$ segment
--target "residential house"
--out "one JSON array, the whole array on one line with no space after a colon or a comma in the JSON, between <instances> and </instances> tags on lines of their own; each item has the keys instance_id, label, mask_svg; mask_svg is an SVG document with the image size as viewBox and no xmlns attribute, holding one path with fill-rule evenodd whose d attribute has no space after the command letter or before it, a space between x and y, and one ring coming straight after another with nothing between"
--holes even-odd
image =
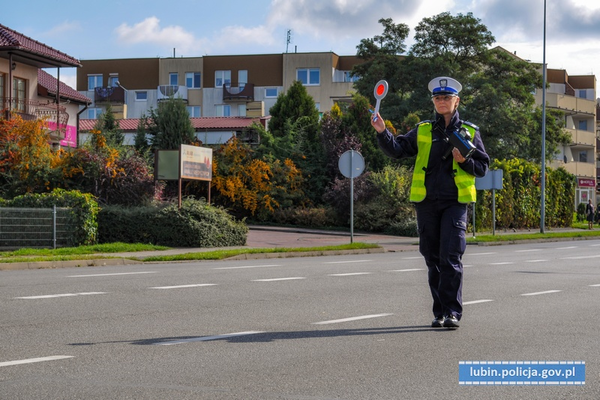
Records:
<instances>
[{"instance_id":1,"label":"residential house","mask_svg":"<svg viewBox=\"0 0 600 400\"><path fill-rule=\"evenodd\" d=\"M46 118L51 134L51 143L56 146L77 146L77 122L81 107L85 108L92 103L90 99L61 82L42 69L51 68L56 68L59 77L61 68L79 67L81 63L77 59L0 24L0 102L5 118L10 118L14 115L18 115L27 120L41 118Z\"/></svg>"}]
</instances>

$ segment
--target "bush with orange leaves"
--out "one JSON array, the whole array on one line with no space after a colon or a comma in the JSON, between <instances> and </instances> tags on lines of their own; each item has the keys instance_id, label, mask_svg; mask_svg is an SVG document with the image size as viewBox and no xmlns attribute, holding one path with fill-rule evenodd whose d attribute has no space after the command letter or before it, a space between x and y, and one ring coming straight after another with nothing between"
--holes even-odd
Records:
<instances>
[{"instance_id":1,"label":"bush with orange leaves","mask_svg":"<svg viewBox=\"0 0 600 400\"><path fill-rule=\"evenodd\" d=\"M214 202L223 206L239 218L251 216L259 220L263 219L279 207L301 203L305 197L301 189L303 178L301 172L289 158L282 162L278 160L267 160L253 158L253 152L249 146L241 143L234 137L215 151L213 161L213 175L212 186L217 192Z\"/></svg>"}]
</instances>

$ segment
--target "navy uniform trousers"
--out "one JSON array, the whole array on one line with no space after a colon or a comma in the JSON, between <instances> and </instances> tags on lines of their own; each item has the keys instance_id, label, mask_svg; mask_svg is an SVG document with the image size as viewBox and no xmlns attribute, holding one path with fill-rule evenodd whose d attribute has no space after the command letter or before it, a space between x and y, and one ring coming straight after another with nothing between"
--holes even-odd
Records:
<instances>
[{"instance_id":1,"label":"navy uniform trousers","mask_svg":"<svg viewBox=\"0 0 600 400\"><path fill-rule=\"evenodd\" d=\"M460 321L462 314L462 292L463 272L462 257L466 248L467 205L455 201L426 199L421 202L415 203L419 236L419 249L425 260L428 270L428 280L433 300L433 313L435 317L441 317L453 315Z\"/></svg>"}]
</instances>

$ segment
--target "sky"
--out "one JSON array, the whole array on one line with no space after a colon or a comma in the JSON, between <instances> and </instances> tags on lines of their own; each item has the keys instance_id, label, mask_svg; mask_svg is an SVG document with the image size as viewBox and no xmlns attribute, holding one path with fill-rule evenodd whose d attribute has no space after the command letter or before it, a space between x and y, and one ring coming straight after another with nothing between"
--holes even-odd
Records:
<instances>
[{"instance_id":1,"label":"sky","mask_svg":"<svg viewBox=\"0 0 600 400\"><path fill-rule=\"evenodd\" d=\"M0 24L8 27L80 60L133 58L196 57L208 55L280 54L286 52L333 52L339 55L355 55L360 40L382 34L381 18L391 18L395 24L403 23L409 26L410 32L406 44L409 49L413 42L414 29L421 20L449 11L452 15L472 13L492 33L496 41L492 47L501 46L526 60L542 63L544 56L544 0L241 0L208 1L204 0L104 0L96 2L84 2L72 0L20 0L3 3ZM546 61L548 68L565 69L571 75L600 74L600 0L546 0ZM63 68L60 73L62 81L75 88L76 68ZM56 71L49 68L48 72L56 76ZM288 44L288 30L291 34Z\"/></svg>"}]
</instances>

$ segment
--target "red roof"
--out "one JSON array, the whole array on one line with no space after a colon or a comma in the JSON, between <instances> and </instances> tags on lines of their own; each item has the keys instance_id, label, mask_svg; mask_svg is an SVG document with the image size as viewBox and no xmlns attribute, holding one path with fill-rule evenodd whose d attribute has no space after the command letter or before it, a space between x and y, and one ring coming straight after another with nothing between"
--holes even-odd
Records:
<instances>
[{"instance_id":1,"label":"red roof","mask_svg":"<svg viewBox=\"0 0 600 400\"><path fill-rule=\"evenodd\" d=\"M61 99L66 99L71 100L78 103L87 104L92 104L92 100L85 96L81 94L69 86L62 82L60 82L60 95ZM57 79L51 75L41 69L38 69L38 84L47 90L49 94L56 96L57 88Z\"/></svg>"},{"instance_id":2,"label":"red roof","mask_svg":"<svg viewBox=\"0 0 600 400\"><path fill-rule=\"evenodd\" d=\"M36 56L38 60L44 61L50 61L53 66L76 67L81 67L79 60L22 34L0 24L0 51L5 52L9 51L14 52L16 56L24 53Z\"/></svg>"},{"instance_id":3,"label":"red roof","mask_svg":"<svg viewBox=\"0 0 600 400\"><path fill-rule=\"evenodd\" d=\"M200 117L198 118L190 118L195 131L212 130L241 130L250 127L254 122L265 125L265 117L260 118L240 117ZM120 128L124 131L136 131L139 123L139 119L123 119L118 120ZM97 121L96 119L80 119L80 132L89 131L93 129Z\"/></svg>"}]
</instances>

